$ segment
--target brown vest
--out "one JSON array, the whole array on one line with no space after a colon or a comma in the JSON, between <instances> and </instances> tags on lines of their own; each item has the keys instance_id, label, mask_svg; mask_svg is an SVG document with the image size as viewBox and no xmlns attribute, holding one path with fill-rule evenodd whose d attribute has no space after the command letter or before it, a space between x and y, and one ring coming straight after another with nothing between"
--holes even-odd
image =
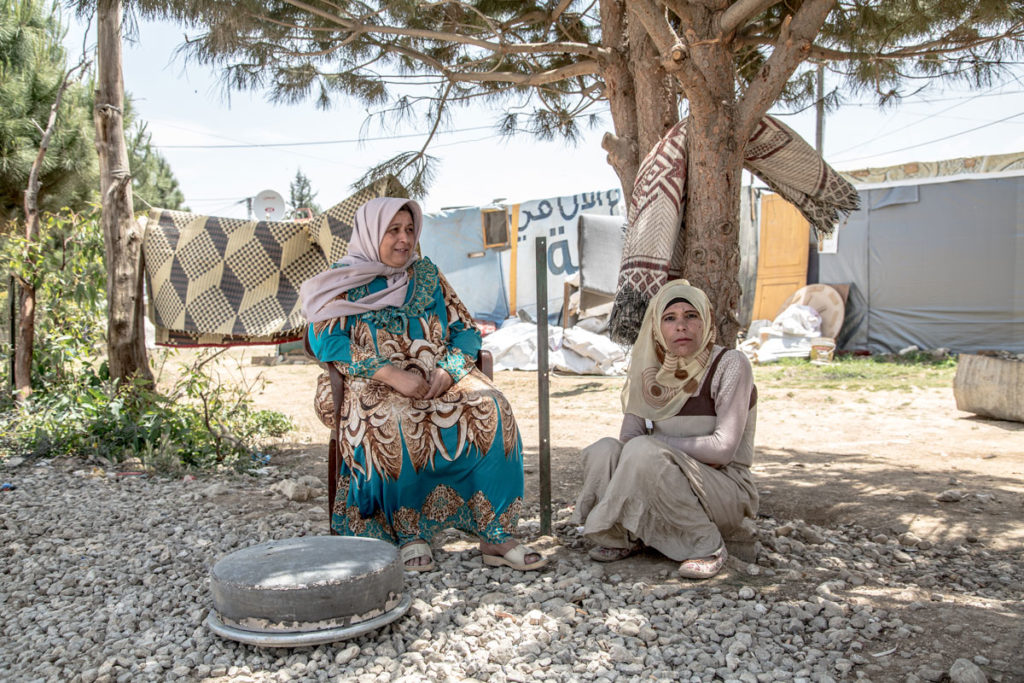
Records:
<instances>
[{"instance_id":1,"label":"brown vest","mask_svg":"<svg viewBox=\"0 0 1024 683\"><path fill-rule=\"evenodd\" d=\"M676 416L717 416L714 400L711 395L711 386L720 361L726 350L724 350L716 356L708 370L702 389L698 394L690 397L682 406ZM751 410L757 403L757 388L753 386L751 392L749 406Z\"/></svg>"}]
</instances>

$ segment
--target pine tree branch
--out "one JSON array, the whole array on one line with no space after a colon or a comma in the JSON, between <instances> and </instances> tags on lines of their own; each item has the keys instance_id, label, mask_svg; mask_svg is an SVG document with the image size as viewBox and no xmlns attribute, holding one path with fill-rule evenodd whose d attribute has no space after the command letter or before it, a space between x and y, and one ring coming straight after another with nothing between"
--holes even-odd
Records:
<instances>
[{"instance_id":1,"label":"pine tree branch","mask_svg":"<svg viewBox=\"0 0 1024 683\"><path fill-rule=\"evenodd\" d=\"M947 35L941 38L917 44L905 46L887 51L844 50L817 45L812 45L808 52L809 58L830 61L878 60L889 61L952 53L969 50L1003 40L1024 41L1024 23L1017 23L1001 33L985 35L968 40L958 40ZM773 45L775 41L771 37L746 35L736 38L735 43L738 47L763 47Z\"/></svg>"},{"instance_id":2,"label":"pine tree branch","mask_svg":"<svg viewBox=\"0 0 1024 683\"><path fill-rule=\"evenodd\" d=\"M680 42L678 37L674 34L665 18L664 12L652 0L630 0L627 4L629 12L638 19L652 40L658 51L664 57L669 56L676 45Z\"/></svg>"},{"instance_id":3,"label":"pine tree branch","mask_svg":"<svg viewBox=\"0 0 1024 683\"><path fill-rule=\"evenodd\" d=\"M360 18L339 16L313 6L301 0L283 0L288 4L334 23L348 31L361 34L379 34L421 39L472 46L491 51L496 54L543 54L562 53L575 54L597 59L604 57L602 48L593 45L575 42L556 42L509 44L492 42L457 33L371 24L364 23Z\"/></svg>"},{"instance_id":4,"label":"pine tree branch","mask_svg":"<svg viewBox=\"0 0 1024 683\"><path fill-rule=\"evenodd\" d=\"M523 86L537 86L556 82L583 75L596 75L601 73L601 65L596 61L588 60L541 72L527 73L505 72L496 71L492 72L447 72L446 77L455 82L503 82Z\"/></svg>"},{"instance_id":5,"label":"pine tree branch","mask_svg":"<svg viewBox=\"0 0 1024 683\"><path fill-rule=\"evenodd\" d=\"M721 32L723 36L727 36L738 28L750 18L758 15L772 5L776 4L781 0L738 0L725 10L722 15L720 21Z\"/></svg>"},{"instance_id":6,"label":"pine tree branch","mask_svg":"<svg viewBox=\"0 0 1024 683\"><path fill-rule=\"evenodd\" d=\"M805 0L798 11L784 21L774 49L739 100L737 139L746 141L754 131L756 126L770 106L779 96L797 66L807 58L814 38L837 0Z\"/></svg>"}]
</instances>

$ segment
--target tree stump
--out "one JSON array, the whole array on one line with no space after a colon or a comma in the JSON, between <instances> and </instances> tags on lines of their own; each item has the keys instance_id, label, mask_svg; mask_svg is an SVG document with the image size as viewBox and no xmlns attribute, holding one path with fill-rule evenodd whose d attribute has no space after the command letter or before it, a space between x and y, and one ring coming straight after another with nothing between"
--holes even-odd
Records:
<instances>
[{"instance_id":1,"label":"tree stump","mask_svg":"<svg viewBox=\"0 0 1024 683\"><path fill-rule=\"evenodd\" d=\"M958 410L996 419L1024 422L1024 362L1012 359L993 356L960 354L953 387Z\"/></svg>"}]
</instances>

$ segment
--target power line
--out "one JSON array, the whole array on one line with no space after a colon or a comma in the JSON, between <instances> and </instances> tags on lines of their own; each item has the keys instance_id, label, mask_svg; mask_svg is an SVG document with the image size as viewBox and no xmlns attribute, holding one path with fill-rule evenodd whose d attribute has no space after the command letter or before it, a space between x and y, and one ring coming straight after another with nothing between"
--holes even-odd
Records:
<instances>
[{"instance_id":1,"label":"power line","mask_svg":"<svg viewBox=\"0 0 1024 683\"><path fill-rule=\"evenodd\" d=\"M249 143L227 144L193 145L164 145L156 144L155 146L161 149L231 149L254 148L273 148L307 146L360 143L374 141L383 141L406 138L425 137L426 133L405 134L351 139L274 143ZM467 132L494 128L488 125L438 132L442 134Z\"/></svg>"},{"instance_id":2,"label":"power line","mask_svg":"<svg viewBox=\"0 0 1024 683\"><path fill-rule=\"evenodd\" d=\"M997 89L1000 86L996 86L983 93L976 94L963 101L960 101L950 106L920 118L913 122L887 132L878 135L836 152L836 156L844 153L875 141L895 134L908 128L920 125L924 121L937 117L940 115L970 102Z\"/></svg>"},{"instance_id":3,"label":"power line","mask_svg":"<svg viewBox=\"0 0 1024 683\"><path fill-rule=\"evenodd\" d=\"M837 160L837 163L846 163L880 156L909 150L957 137L1023 116L1024 112L1020 112L1010 116L959 132L912 145L876 154L849 159Z\"/></svg>"}]
</instances>

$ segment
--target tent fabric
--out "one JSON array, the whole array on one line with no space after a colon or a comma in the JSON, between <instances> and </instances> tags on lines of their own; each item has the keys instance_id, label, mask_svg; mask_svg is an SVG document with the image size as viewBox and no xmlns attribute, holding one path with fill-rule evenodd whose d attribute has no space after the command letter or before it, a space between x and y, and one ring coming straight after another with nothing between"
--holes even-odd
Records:
<instances>
[{"instance_id":1,"label":"tent fabric","mask_svg":"<svg viewBox=\"0 0 1024 683\"><path fill-rule=\"evenodd\" d=\"M425 215L423 231L420 240L421 251L435 263L455 290L474 318L500 323L509 316L508 296L505 288L500 255L496 249L485 249L480 208L464 208Z\"/></svg>"},{"instance_id":2,"label":"tent fabric","mask_svg":"<svg viewBox=\"0 0 1024 683\"><path fill-rule=\"evenodd\" d=\"M820 255L820 281L826 283L851 283L845 320L836 342L839 348L891 354L912 345L922 349L946 348L957 353L971 353L992 348L1024 353L1024 176L1008 177L951 179L947 182L930 182L915 186L912 191L883 187L861 190L863 208L852 214L839 233L837 253Z\"/></svg>"}]
</instances>

